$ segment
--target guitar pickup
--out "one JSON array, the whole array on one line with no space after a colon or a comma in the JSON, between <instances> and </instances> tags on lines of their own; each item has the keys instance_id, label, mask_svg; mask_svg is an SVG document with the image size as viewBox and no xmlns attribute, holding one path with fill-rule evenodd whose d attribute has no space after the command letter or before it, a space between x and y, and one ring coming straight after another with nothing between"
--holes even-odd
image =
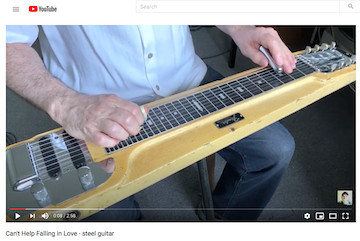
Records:
<instances>
[{"instance_id":1,"label":"guitar pickup","mask_svg":"<svg viewBox=\"0 0 360 241\"><path fill-rule=\"evenodd\" d=\"M44 163L50 177L54 178L58 178L59 177L61 173L60 166L57 159L54 148L49 137L47 136L43 136L39 141L39 145L43 158Z\"/></svg>"},{"instance_id":2,"label":"guitar pickup","mask_svg":"<svg viewBox=\"0 0 360 241\"><path fill-rule=\"evenodd\" d=\"M243 115L239 113L236 113L232 115L217 121L214 123L216 127L221 128L225 127L232 124L236 123L244 119Z\"/></svg>"},{"instance_id":3,"label":"guitar pickup","mask_svg":"<svg viewBox=\"0 0 360 241\"><path fill-rule=\"evenodd\" d=\"M86 166L86 161L83 153L78 142L78 140L70 136L68 133L64 132L63 135L63 139L68 150L72 161L75 168L78 169L84 166Z\"/></svg>"}]
</instances>

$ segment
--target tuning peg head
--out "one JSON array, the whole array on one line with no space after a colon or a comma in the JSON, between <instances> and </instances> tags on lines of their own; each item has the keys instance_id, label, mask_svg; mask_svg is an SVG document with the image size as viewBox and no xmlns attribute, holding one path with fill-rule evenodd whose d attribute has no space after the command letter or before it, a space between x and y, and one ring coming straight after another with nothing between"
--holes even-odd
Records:
<instances>
[{"instance_id":1,"label":"tuning peg head","mask_svg":"<svg viewBox=\"0 0 360 241\"><path fill-rule=\"evenodd\" d=\"M351 57L352 63L356 63L356 55L352 55Z\"/></svg>"},{"instance_id":2,"label":"tuning peg head","mask_svg":"<svg viewBox=\"0 0 360 241\"><path fill-rule=\"evenodd\" d=\"M314 52L318 52L320 48L320 46L316 44L314 47Z\"/></svg>"},{"instance_id":3,"label":"tuning peg head","mask_svg":"<svg viewBox=\"0 0 360 241\"><path fill-rule=\"evenodd\" d=\"M331 65L331 72L335 71L338 67L338 66L341 67L337 64L335 63Z\"/></svg>"},{"instance_id":4,"label":"tuning peg head","mask_svg":"<svg viewBox=\"0 0 360 241\"><path fill-rule=\"evenodd\" d=\"M311 53L311 47L310 46L306 46L305 50L305 54L307 54Z\"/></svg>"},{"instance_id":5,"label":"tuning peg head","mask_svg":"<svg viewBox=\"0 0 360 241\"><path fill-rule=\"evenodd\" d=\"M352 64L353 63L351 58L346 58L345 61L345 66L348 66Z\"/></svg>"},{"instance_id":6,"label":"tuning peg head","mask_svg":"<svg viewBox=\"0 0 360 241\"><path fill-rule=\"evenodd\" d=\"M321 50L324 51L328 49L329 47L329 45L325 43L321 44Z\"/></svg>"},{"instance_id":7,"label":"tuning peg head","mask_svg":"<svg viewBox=\"0 0 360 241\"><path fill-rule=\"evenodd\" d=\"M334 41L332 41L330 45L330 49L332 50L336 48L336 42Z\"/></svg>"},{"instance_id":8,"label":"tuning peg head","mask_svg":"<svg viewBox=\"0 0 360 241\"><path fill-rule=\"evenodd\" d=\"M341 60L339 63L339 67L341 68L345 65L345 61Z\"/></svg>"}]
</instances>

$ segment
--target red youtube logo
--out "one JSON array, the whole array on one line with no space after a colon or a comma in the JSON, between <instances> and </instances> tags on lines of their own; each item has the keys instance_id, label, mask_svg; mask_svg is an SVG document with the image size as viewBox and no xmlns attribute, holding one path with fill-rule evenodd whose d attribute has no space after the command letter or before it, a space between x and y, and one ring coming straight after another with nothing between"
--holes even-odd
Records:
<instances>
[{"instance_id":1,"label":"red youtube logo","mask_svg":"<svg viewBox=\"0 0 360 241\"><path fill-rule=\"evenodd\" d=\"M29 12L37 12L38 11L38 7L36 6L29 6Z\"/></svg>"}]
</instances>

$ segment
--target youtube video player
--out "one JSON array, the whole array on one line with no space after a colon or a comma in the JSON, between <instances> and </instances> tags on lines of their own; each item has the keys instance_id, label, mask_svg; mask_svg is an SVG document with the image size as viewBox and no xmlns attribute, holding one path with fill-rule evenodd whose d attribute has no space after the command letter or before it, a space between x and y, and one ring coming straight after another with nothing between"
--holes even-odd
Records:
<instances>
[{"instance_id":1,"label":"youtube video player","mask_svg":"<svg viewBox=\"0 0 360 241\"><path fill-rule=\"evenodd\" d=\"M331 0L311 1L255 1L238 0L228 1L140 0L99 2L93 1L18 1L6 1L6 11L2 26L5 39L2 65L4 76L3 129L6 133L3 168L5 177L2 235L6 240L39 239L101 239L148 238L151 234L158 240L181 239L204 239L228 240L240 236L246 239L305 239L336 240L355 236L350 234L357 227L356 130L356 56L360 1Z\"/></svg>"}]
</instances>

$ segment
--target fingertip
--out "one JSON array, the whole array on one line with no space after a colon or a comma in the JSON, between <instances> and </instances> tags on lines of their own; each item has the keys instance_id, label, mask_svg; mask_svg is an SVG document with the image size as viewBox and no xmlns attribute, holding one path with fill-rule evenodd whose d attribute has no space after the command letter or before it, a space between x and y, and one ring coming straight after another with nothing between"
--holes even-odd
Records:
<instances>
[{"instance_id":1,"label":"fingertip","mask_svg":"<svg viewBox=\"0 0 360 241\"><path fill-rule=\"evenodd\" d=\"M119 140L118 142L116 139L112 138L109 136L103 133L100 133L94 138L93 143L97 145L98 146L102 147L107 148L113 147L118 144Z\"/></svg>"},{"instance_id":2,"label":"fingertip","mask_svg":"<svg viewBox=\"0 0 360 241\"><path fill-rule=\"evenodd\" d=\"M147 114L149 113L149 108L147 106L143 105L144 109Z\"/></svg>"},{"instance_id":3,"label":"fingertip","mask_svg":"<svg viewBox=\"0 0 360 241\"><path fill-rule=\"evenodd\" d=\"M111 138L108 138L108 140L102 143L102 145L103 147L110 148L115 146L120 142L116 140Z\"/></svg>"},{"instance_id":4,"label":"fingertip","mask_svg":"<svg viewBox=\"0 0 360 241\"><path fill-rule=\"evenodd\" d=\"M109 158L104 160L100 162L99 163L100 167L107 173L112 173L115 169L115 163L113 158Z\"/></svg>"},{"instance_id":5,"label":"fingertip","mask_svg":"<svg viewBox=\"0 0 360 241\"><path fill-rule=\"evenodd\" d=\"M287 65L285 65L284 67L283 65L284 72L288 74L291 74L292 73L294 68L291 67Z\"/></svg>"},{"instance_id":6,"label":"fingertip","mask_svg":"<svg viewBox=\"0 0 360 241\"><path fill-rule=\"evenodd\" d=\"M109 158L108 160L107 158L105 170L107 173L112 173L114 171L115 167L115 163L113 158Z\"/></svg>"}]
</instances>

